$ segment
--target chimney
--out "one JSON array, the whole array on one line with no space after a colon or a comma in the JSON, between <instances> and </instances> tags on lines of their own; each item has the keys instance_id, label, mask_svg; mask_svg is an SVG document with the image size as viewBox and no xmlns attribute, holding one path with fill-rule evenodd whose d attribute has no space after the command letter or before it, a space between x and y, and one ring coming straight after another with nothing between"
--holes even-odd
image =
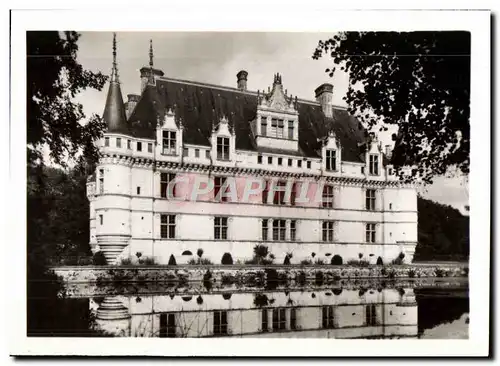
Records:
<instances>
[{"instance_id":1,"label":"chimney","mask_svg":"<svg viewBox=\"0 0 500 366\"><path fill-rule=\"evenodd\" d=\"M391 160L392 156L392 150L391 145L385 145L385 154L387 159L390 160Z\"/></svg>"},{"instance_id":2,"label":"chimney","mask_svg":"<svg viewBox=\"0 0 500 366\"><path fill-rule=\"evenodd\" d=\"M315 95L317 102L319 102L326 117L332 117L332 107L333 89L333 85L325 83L315 89Z\"/></svg>"},{"instance_id":3,"label":"chimney","mask_svg":"<svg viewBox=\"0 0 500 366\"><path fill-rule=\"evenodd\" d=\"M242 91L246 91L247 89L247 80L248 72L244 70L242 70L238 72L237 77L237 88Z\"/></svg>"},{"instance_id":4,"label":"chimney","mask_svg":"<svg viewBox=\"0 0 500 366\"><path fill-rule=\"evenodd\" d=\"M129 118L131 114L138 102L140 98L140 96L136 94L128 94L127 97L128 99L126 103L125 102L126 111L126 115L127 119Z\"/></svg>"}]
</instances>

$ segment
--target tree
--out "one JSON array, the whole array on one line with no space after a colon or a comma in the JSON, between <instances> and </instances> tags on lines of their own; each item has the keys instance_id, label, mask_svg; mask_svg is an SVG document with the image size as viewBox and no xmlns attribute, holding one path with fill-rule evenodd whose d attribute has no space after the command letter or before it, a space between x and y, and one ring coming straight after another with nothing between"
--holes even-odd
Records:
<instances>
[{"instance_id":1,"label":"tree","mask_svg":"<svg viewBox=\"0 0 500 366\"><path fill-rule=\"evenodd\" d=\"M101 118L94 114L87 123L81 123L85 117L82 105L73 100L78 93L87 88L102 89L108 77L99 72L95 73L84 69L77 61L78 41L80 36L77 32L38 31L28 31L27 36L27 132L28 164L43 163L41 148L46 144L50 150L50 157L55 163L65 166L65 157L73 158L80 152L87 156L95 159L97 152L93 144L94 140L100 136L105 126Z\"/></svg>"},{"instance_id":2,"label":"tree","mask_svg":"<svg viewBox=\"0 0 500 366\"><path fill-rule=\"evenodd\" d=\"M412 177L420 176L424 182L431 183L433 176L446 173L449 167L456 167L466 175L469 171L470 127L469 119L470 71L470 33L457 31L437 32L343 32L319 43L313 55L314 60L325 54L332 56L334 66L325 71L332 77L338 66L350 77L350 84L345 98L349 112L356 115L371 131L378 129L387 131L389 125L397 125L399 133L392 135L395 142L392 161L401 178L403 166L412 166Z\"/></svg>"}]
</instances>

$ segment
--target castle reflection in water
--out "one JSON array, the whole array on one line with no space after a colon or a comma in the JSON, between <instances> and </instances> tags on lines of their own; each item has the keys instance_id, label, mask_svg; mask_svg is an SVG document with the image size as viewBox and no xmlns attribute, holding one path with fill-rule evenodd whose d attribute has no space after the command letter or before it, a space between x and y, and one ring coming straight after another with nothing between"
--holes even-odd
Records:
<instances>
[{"instance_id":1,"label":"castle reflection in water","mask_svg":"<svg viewBox=\"0 0 500 366\"><path fill-rule=\"evenodd\" d=\"M90 300L90 308L95 317L94 329L103 334L130 337L220 337L317 338L418 338L418 311L413 288L388 289L352 290L339 289L312 291L277 291L217 293L183 296L175 295L116 296Z\"/></svg>"}]
</instances>

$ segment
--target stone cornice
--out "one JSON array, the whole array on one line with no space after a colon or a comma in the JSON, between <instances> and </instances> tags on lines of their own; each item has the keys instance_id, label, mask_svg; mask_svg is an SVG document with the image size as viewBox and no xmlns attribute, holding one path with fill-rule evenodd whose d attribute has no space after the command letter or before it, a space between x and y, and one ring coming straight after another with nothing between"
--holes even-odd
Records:
<instances>
[{"instance_id":1,"label":"stone cornice","mask_svg":"<svg viewBox=\"0 0 500 366\"><path fill-rule=\"evenodd\" d=\"M154 161L153 159L144 157L134 157L123 155L114 154L101 156L100 164L113 164L142 167L173 170L177 172L187 172L217 174L231 176L260 176L272 178L289 178L311 180L317 181L322 179L329 183L336 183L342 185L355 186L388 187L414 188L415 184L398 181L370 180L362 178L342 176L330 176L305 172L291 172L270 170L248 167L224 166L202 164L198 163L189 163L169 161Z\"/></svg>"}]
</instances>

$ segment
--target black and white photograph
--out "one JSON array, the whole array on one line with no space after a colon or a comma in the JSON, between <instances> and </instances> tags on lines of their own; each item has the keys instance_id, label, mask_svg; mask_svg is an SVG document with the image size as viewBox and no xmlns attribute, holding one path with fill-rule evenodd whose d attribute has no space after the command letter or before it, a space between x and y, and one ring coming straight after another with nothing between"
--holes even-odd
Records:
<instances>
[{"instance_id":1,"label":"black and white photograph","mask_svg":"<svg viewBox=\"0 0 500 366\"><path fill-rule=\"evenodd\" d=\"M169 16L153 16L147 27L133 26L117 16L102 28L97 25L112 18L105 12L92 21L75 11L64 14L53 24L45 18L35 27L30 22L38 12L19 11L12 16L14 44L11 68L18 59L26 81L11 90L25 116L17 122L16 164L26 179L16 184L26 202L25 218L14 225L25 236L17 242L21 267L18 280L26 290L16 302L25 317L24 326L16 325L16 355L243 356L429 356L488 355L489 291L489 206L489 128L489 40L477 40L489 32L489 12L402 12L399 17L383 11L338 12L322 27L287 29L257 26L240 29L212 20L205 30L193 25L193 19L180 29L169 29ZM272 24L274 17L268 13L261 24ZM485 165L475 165L486 151Z\"/></svg>"}]
</instances>

